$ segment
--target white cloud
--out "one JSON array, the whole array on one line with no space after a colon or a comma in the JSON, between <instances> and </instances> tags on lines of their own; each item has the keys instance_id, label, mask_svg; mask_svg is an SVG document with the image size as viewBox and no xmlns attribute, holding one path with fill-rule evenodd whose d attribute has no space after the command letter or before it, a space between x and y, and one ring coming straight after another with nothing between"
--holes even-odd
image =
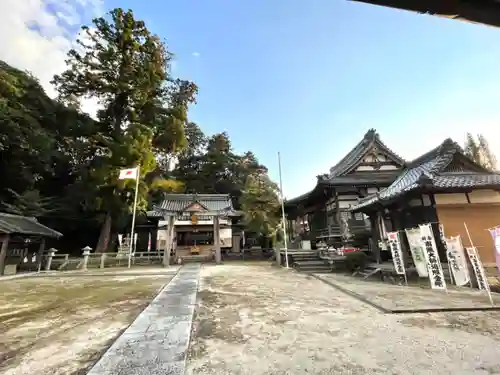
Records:
<instances>
[{"instance_id":1,"label":"white cloud","mask_svg":"<svg viewBox=\"0 0 500 375\"><path fill-rule=\"evenodd\" d=\"M89 22L92 17L97 15L102 14L103 0L1 0L0 5L0 13L4 15L0 24L0 59L19 69L28 70L38 78L49 96L55 96L55 92L50 82L55 74L63 71L65 67L65 60L67 51L75 46L76 33L81 25ZM82 109L92 114L95 113L95 103L87 101L82 105Z\"/></svg>"},{"instance_id":2,"label":"white cloud","mask_svg":"<svg viewBox=\"0 0 500 375\"><path fill-rule=\"evenodd\" d=\"M198 52L192 52L192 56L196 58L201 56L202 55Z\"/></svg>"}]
</instances>

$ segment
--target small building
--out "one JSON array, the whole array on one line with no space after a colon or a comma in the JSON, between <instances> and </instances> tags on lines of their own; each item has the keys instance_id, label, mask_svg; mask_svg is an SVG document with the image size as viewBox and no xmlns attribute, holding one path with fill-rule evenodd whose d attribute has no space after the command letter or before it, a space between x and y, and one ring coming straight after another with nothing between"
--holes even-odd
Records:
<instances>
[{"instance_id":1,"label":"small building","mask_svg":"<svg viewBox=\"0 0 500 375\"><path fill-rule=\"evenodd\" d=\"M42 255L45 248L45 242L46 238L60 238L62 234L41 224L33 217L29 217L4 213L0 213L0 276L4 275L7 266L11 266L15 267L25 262L32 265L31 270L39 270L41 265Z\"/></svg>"},{"instance_id":2,"label":"small building","mask_svg":"<svg viewBox=\"0 0 500 375\"><path fill-rule=\"evenodd\" d=\"M241 234L239 230L233 231L233 218L240 216L233 208L231 197L227 194L167 194L161 204L148 213L148 217L159 218L156 241L156 249L169 251L178 258L194 255L209 258L219 243L222 252L229 251L240 251ZM169 220L172 220L173 232L171 239L169 232Z\"/></svg>"},{"instance_id":3,"label":"small building","mask_svg":"<svg viewBox=\"0 0 500 375\"><path fill-rule=\"evenodd\" d=\"M357 238L368 240L372 224L362 212L353 213L349 210L357 204L359 200L390 186L402 171L405 161L384 144L375 129L370 129L356 146L324 175L318 176L316 186L312 191L285 202L285 209L288 221L289 240L293 241L297 237L314 241L321 241L336 245L353 241ZM369 244L361 242L361 246Z\"/></svg>"},{"instance_id":4,"label":"small building","mask_svg":"<svg viewBox=\"0 0 500 375\"><path fill-rule=\"evenodd\" d=\"M373 227L373 242L378 243L386 231L397 231L415 227L421 224L432 223L435 237L439 236L439 223L443 225L446 237L460 235L465 246L471 246L465 225L467 225L474 245L477 249L485 266L495 266L494 244L488 229L500 225L500 174L489 171L467 157L460 146L451 139L447 139L440 145L407 164L404 170L390 186L360 200L358 204L350 209L353 214L362 213L370 217ZM445 262L446 258L443 246L437 241L440 256Z\"/></svg>"}]
</instances>

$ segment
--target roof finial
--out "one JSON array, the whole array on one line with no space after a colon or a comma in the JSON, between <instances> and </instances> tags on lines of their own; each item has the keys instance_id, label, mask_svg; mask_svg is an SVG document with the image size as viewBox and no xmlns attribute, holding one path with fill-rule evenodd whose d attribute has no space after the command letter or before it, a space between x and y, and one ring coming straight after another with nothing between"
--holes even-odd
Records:
<instances>
[{"instance_id":1,"label":"roof finial","mask_svg":"<svg viewBox=\"0 0 500 375\"><path fill-rule=\"evenodd\" d=\"M370 140L374 138L377 134L376 129L372 128L370 128L365 135L364 139L370 139Z\"/></svg>"}]
</instances>

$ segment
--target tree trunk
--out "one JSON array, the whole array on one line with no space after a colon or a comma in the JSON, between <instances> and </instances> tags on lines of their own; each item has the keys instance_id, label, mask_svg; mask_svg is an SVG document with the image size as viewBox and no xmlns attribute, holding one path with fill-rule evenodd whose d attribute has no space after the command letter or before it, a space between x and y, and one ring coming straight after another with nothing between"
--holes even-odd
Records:
<instances>
[{"instance_id":1,"label":"tree trunk","mask_svg":"<svg viewBox=\"0 0 500 375\"><path fill-rule=\"evenodd\" d=\"M98 242L96 246L95 252L97 253L101 253L107 251L109 245L109 241L111 233L112 218L110 213L107 213L101 229Z\"/></svg>"}]
</instances>

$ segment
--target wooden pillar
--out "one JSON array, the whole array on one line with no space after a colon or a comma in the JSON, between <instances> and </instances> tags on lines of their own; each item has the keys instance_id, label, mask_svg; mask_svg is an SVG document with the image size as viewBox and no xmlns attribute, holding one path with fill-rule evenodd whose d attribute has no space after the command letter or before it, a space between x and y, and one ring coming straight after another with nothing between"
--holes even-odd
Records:
<instances>
[{"instance_id":1,"label":"wooden pillar","mask_svg":"<svg viewBox=\"0 0 500 375\"><path fill-rule=\"evenodd\" d=\"M213 220L214 232L214 236L215 260L216 264L220 264L221 262L221 256L220 235L220 220L219 216L214 216Z\"/></svg>"},{"instance_id":2,"label":"wooden pillar","mask_svg":"<svg viewBox=\"0 0 500 375\"><path fill-rule=\"evenodd\" d=\"M155 223L156 227L150 229L151 239L151 247L150 251L155 252L157 251L157 247L158 229L158 222Z\"/></svg>"},{"instance_id":3,"label":"wooden pillar","mask_svg":"<svg viewBox=\"0 0 500 375\"><path fill-rule=\"evenodd\" d=\"M372 236L371 234L372 244L372 249L374 253L375 257L377 263L381 263L381 251L379 246L379 242L381 239L381 234L380 236L381 231L380 227L381 213L377 212L369 215L371 228Z\"/></svg>"},{"instance_id":4,"label":"wooden pillar","mask_svg":"<svg viewBox=\"0 0 500 375\"><path fill-rule=\"evenodd\" d=\"M7 234L0 237L1 244L0 251L0 276L3 276L5 271L5 265L8 247L9 241L9 234L8 236Z\"/></svg>"},{"instance_id":5,"label":"wooden pillar","mask_svg":"<svg viewBox=\"0 0 500 375\"><path fill-rule=\"evenodd\" d=\"M40 244L37 255L37 271L40 272L42 263L43 255L44 250L45 252L45 238L42 238Z\"/></svg>"}]
</instances>

